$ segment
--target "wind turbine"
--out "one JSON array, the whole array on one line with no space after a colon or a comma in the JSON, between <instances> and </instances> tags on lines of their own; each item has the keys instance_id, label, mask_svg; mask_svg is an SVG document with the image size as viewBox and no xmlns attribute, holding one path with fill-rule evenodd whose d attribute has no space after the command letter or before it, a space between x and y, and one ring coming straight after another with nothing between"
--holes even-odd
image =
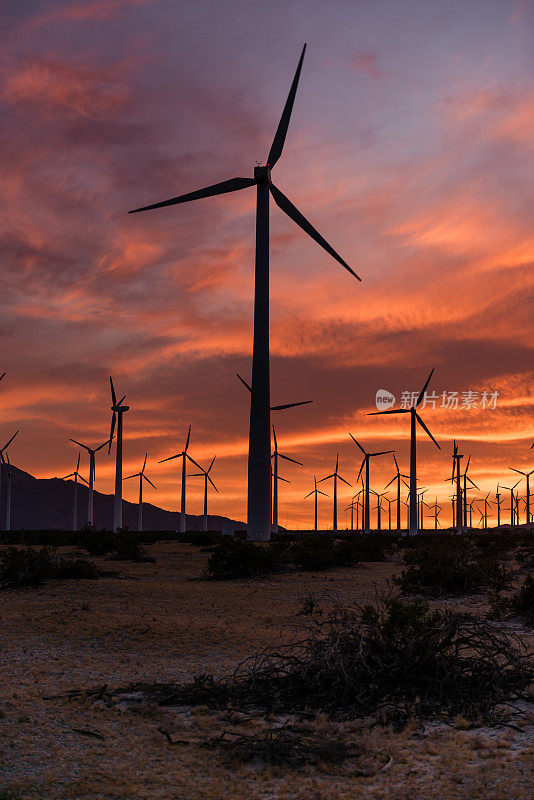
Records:
<instances>
[{"instance_id":1,"label":"wind turbine","mask_svg":"<svg viewBox=\"0 0 534 800\"><path fill-rule=\"evenodd\" d=\"M364 508L363 512L364 516L364 525L363 523L364 532L369 533L370 531L370 499L369 495L370 491L369 475L370 471L369 466L369 461L371 457L379 456L385 454L393 453L395 451L383 451L371 453L368 453L349 431L349 435L359 448L364 455L356 481L358 481L364 467L365 467L365 481Z\"/></svg>"},{"instance_id":2,"label":"wind turbine","mask_svg":"<svg viewBox=\"0 0 534 800\"><path fill-rule=\"evenodd\" d=\"M110 383L112 403L111 407L112 413L108 452L110 454L115 428L117 424L116 462L113 531L115 532L122 527L122 455L123 433L123 414L129 410L129 406L122 405L126 396L123 396L117 403L117 399L111 375L110 378Z\"/></svg>"},{"instance_id":3,"label":"wind turbine","mask_svg":"<svg viewBox=\"0 0 534 800\"><path fill-rule=\"evenodd\" d=\"M200 468L202 472L193 474L190 477L204 477L204 500L203 523L203 532L208 530L207 524L208 520L207 510L208 480L218 494L218 490L213 481L210 475L216 456L214 456L207 470Z\"/></svg>"},{"instance_id":4,"label":"wind turbine","mask_svg":"<svg viewBox=\"0 0 534 800\"><path fill-rule=\"evenodd\" d=\"M13 441L18 434L20 429L17 430L4 446L4 447L0 449L0 464L5 464L4 457L4 451L7 455L7 449ZM0 493L1 489L2 471L0 466ZM5 371L0 378L0 381L6 375ZM7 475L7 466L6 468L6 477Z\"/></svg>"},{"instance_id":5,"label":"wind turbine","mask_svg":"<svg viewBox=\"0 0 534 800\"><path fill-rule=\"evenodd\" d=\"M7 485L6 504L5 531L11 531L11 507L12 485L12 469L7 451L6 450L5 456L6 460L2 459L4 465L6 469Z\"/></svg>"},{"instance_id":6,"label":"wind turbine","mask_svg":"<svg viewBox=\"0 0 534 800\"><path fill-rule=\"evenodd\" d=\"M418 407L422 401L434 371L433 368L417 399L415 405L408 409L391 409L384 411L372 412L368 415L377 415L409 413L411 418L410 453L410 505L409 528L409 534L416 534L418 529L417 483L417 475L416 462L417 458L416 449L416 421L423 429L434 443L437 448L441 450L441 448L417 412Z\"/></svg>"},{"instance_id":7,"label":"wind turbine","mask_svg":"<svg viewBox=\"0 0 534 800\"><path fill-rule=\"evenodd\" d=\"M514 515L515 509L514 496L514 492L515 488L519 485L520 481L519 479L513 487L507 487L503 486L500 488L503 488L511 493L510 502L510 507L511 517L510 524L513 528L514 524Z\"/></svg>"},{"instance_id":8,"label":"wind turbine","mask_svg":"<svg viewBox=\"0 0 534 800\"><path fill-rule=\"evenodd\" d=\"M282 454L278 451L276 434L274 425L272 425L274 445L274 451L271 457L273 460L273 512L272 531L277 534L278 530L278 480L281 479L278 473L278 459L280 458L298 465L302 465L301 462Z\"/></svg>"},{"instance_id":9,"label":"wind turbine","mask_svg":"<svg viewBox=\"0 0 534 800\"><path fill-rule=\"evenodd\" d=\"M78 487L78 478L87 484L88 483L79 472L80 460L81 455L79 451L78 455L77 464L75 471L63 477L62 481L72 477L74 478L73 487L73 520L72 531L78 531L78 513L77 509Z\"/></svg>"},{"instance_id":10,"label":"wind turbine","mask_svg":"<svg viewBox=\"0 0 534 800\"><path fill-rule=\"evenodd\" d=\"M84 449L88 452L90 461L89 466L89 482L88 501L87 524L92 527L94 523L93 506L94 483L95 473L95 454L111 442L107 440L96 448L91 448L88 446L71 438L70 441L76 444Z\"/></svg>"},{"instance_id":11,"label":"wind turbine","mask_svg":"<svg viewBox=\"0 0 534 800\"><path fill-rule=\"evenodd\" d=\"M376 511L377 509L377 531L381 531L382 527L381 526L381 514L382 508L381 504L382 498L388 493L386 492L379 493L371 489L370 491L376 496L377 500Z\"/></svg>"},{"instance_id":12,"label":"wind turbine","mask_svg":"<svg viewBox=\"0 0 534 800\"><path fill-rule=\"evenodd\" d=\"M333 530L334 534L338 530L337 523L337 481L338 479L347 485L351 487L351 484L339 475L338 468L339 457L337 453L336 458L336 465L334 473L331 474L321 479L319 483L332 478L334 479L333 499Z\"/></svg>"},{"instance_id":13,"label":"wind turbine","mask_svg":"<svg viewBox=\"0 0 534 800\"><path fill-rule=\"evenodd\" d=\"M400 507L401 503L401 478L408 478L409 476L404 475L400 473L400 471L394 452L393 457L395 464L396 470L396 474L389 482L385 487L386 490L394 481L397 481L397 498L396 502L397 506L397 531L400 532L401 528L401 511Z\"/></svg>"},{"instance_id":14,"label":"wind turbine","mask_svg":"<svg viewBox=\"0 0 534 800\"><path fill-rule=\"evenodd\" d=\"M464 517L462 507L462 502L463 498L462 493L462 487L460 469L460 459L464 456L458 453L458 445L454 439L453 454L452 453L453 467L451 481L454 480L454 476L456 471L456 511L457 533L462 533Z\"/></svg>"},{"instance_id":15,"label":"wind turbine","mask_svg":"<svg viewBox=\"0 0 534 800\"><path fill-rule=\"evenodd\" d=\"M248 505L247 516L248 538L252 540L269 540L271 523L270 450L270 384L269 361L269 200L270 194L282 211L286 214L359 281L358 276L278 188L272 183L271 172L282 154L300 76L306 45L304 46L284 109L265 165L254 167L254 178L235 178L161 202L135 209L133 213L187 202L256 186L257 194L253 355L249 439L248 476Z\"/></svg>"},{"instance_id":16,"label":"wind turbine","mask_svg":"<svg viewBox=\"0 0 534 800\"><path fill-rule=\"evenodd\" d=\"M444 509L438 505L436 496L434 504L428 505L429 510L433 509L434 511L433 518L434 516L434 530L436 531L438 527L439 522L438 518L439 514Z\"/></svg>"},{"instance_id":17,"label":"wind turbine","mask_svg":"<svg viewBox=\"0 0 534 800\"><path fill-rule=\"evenodd\" d=\"M501 495L499 491L499 482L497 485L496 497L497 507L497 526L500 527L501 521Z\"/></svg>"},{"instance_id":18,"label":"wind turbine","mask_svg":"<svg viewBox=\"0 0 534 800\"><path fill-rule=\"evenodd\" d=\"M464 525L467 529L467 492L471 487L475 488L479 491L479 488L472 480L468 475L468 471L470 463L471 455L469 455L467 463L463 475L463 492L464 514ZM471 485L469 488L467 485L467 480Z\"/></svg>"},{"instance_id":19,"label":"wind turbine","mask_svg":"<svg viewBox=\"0 0 534 800\"><path fill-rule=\"evenodd\" d=\"M158 463L161 463L178 458L182 457L181 484L181 500L180 523L180 532L184 533L186 529L186 464L188 459L199 469L202 471L202 467L187 453L190 440L191 428L191 424L189 427L185 446L183 451L162 460Z\"/></svg>"},{"instance_id":20,"label":"wind turbine","mask_svg":"<svg viewBox=\"0 0 534 800\"><path fill-rule=\"evenodd\" d=\"M484 511L480 513L483 520L483 527L485 531L487 527L488 513L488 508L490 504L488 500L490 492L488 492L486 496L480 500L484 503Z\"/></svg>"},{"instance_id":21,"label":"wind turbine","mask_svg":"<svg viewBox=\"0 0 534 800\"><path fill-rule=\"evenodd\" d=\"M148 454L146 452L142 470L138 473L133 474L124 478L124 480L136 477L139 477L139 489L138 512L138 531L142 533L143 527L143 480L146 480L153 488L157 490L156 486L152 482L144 473Z\"/></svg>"},{"instance_id":22,"label":"wind turbine","mask_svg":"<svg viewBox=\"0 0 534 800\"><path fill-rule=\"evenodd\" d=\"M314 488L311 492L306 495L304 499L306 499L312 495L314 495L315 499L314 505L315 509L314 518L314 529L317 533L318 525L318 504L317 499L318 493L328 498L328 495L317 488L317 480L315 475L314 477Z\"/></svg>"},{"instance_id":23,"label":"wind turbine","mask_svg":"<svg viewBox=\"0 0 534 800\"><path fill-rule=\"evenodd\" d=\"M531 520L530 509L530 475L534 474L534 469L527 473L517 469L508 467L509 469L517 473L526 477L526 522L528 526ZM519 523L519 516L517 522Z\"/></svg>"}]
</instances>

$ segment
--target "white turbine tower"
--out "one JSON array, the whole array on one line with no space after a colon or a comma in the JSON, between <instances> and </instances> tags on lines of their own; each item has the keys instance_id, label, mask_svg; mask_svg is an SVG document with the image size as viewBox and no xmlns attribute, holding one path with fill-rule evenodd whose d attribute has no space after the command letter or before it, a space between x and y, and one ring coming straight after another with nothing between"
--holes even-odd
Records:
<instances>
[{"instance_id":1,"label":"white turbine tower","mask_svg":"<svg viewBox=\"0 0 534 800\"><path fill-rule=\"evenodd\" d=\"M123 414L129 410L129 406L122 405L126 396L124 396L117 402L113 381L110 375L110 383L112 402L111 408L112 414L108 453L110 453L115 427L117 425L116 462L113 531L115 532L122 527L122 455L123 433Z\"/></svg>"},{"instance_id":2,"label":"white turbine tower","mask_svg":"<svg viewBox=\"0 0 534 800\"><path fill-rule=\"evenodd\" d=\"M182 457L181 486L181 500L180 523L180 532L184 533L186 529L186 462L188 458L198 469L202 471L202 467L188 454L188 450L191 431L191 424L189 427L185 446L183 451L160 461L160 463Z\"/></svg>"},{"instance_id":3,"label":"white turbine tower","mask_svg":"<svg viewBox=\"0 0 534 800\"><path fill-rule=\"evenodd\" d=\"M95 465L95 454L110 443L108 439L103 443L95 448L90 448L89 446L71 438L70 441L81 447L87 451L89 455L89 481L87 523L92 528L94 524L93 497L94 493Z\"/></svg>"},{"instance_id":4,"label":"white turbine tower","mask_svg":"<svg viewBox=\"0 0 534 800\"><path fill-rule=\"evenodd\" d=\"M142 470L138 473L127 476L124 480L136 477L139 477L139 490L138 513L138 531L142 533L143 527L143 480L146 480L153 488L157 490L156 487L144 473L148 454L146 452Z\"/></svg>"},{"instance_id":5,"label":"white turbine tower","mask_svg":"<svg viewBox=\"0 0 534 800\"><path fill-rule=\"evenodd\" d=\"M74 478L73 487L73 517L72 530L77 532L78 528L78 478L88 485L88 483L79 472L80 460L81 453L78 453L77 465L75 471L63 477L61 480L66 480L72 477Z\"/></svg>"},{"instance_id":6,"label":"white turbine tower","mask_svg":"<svg viewBox=\"0 0 534 800\"><path fill-rule=\"evenodd\" d=\"M8 441L4 446L4 447L0 449L0 464L6 465L6 478L7 476L7 467L6 463L4 459L4 453L18 434L20 429L18 429L12 437ZM0 465L0 491L1 493L2 470ZM0 379L2 379L6 373L4 372Z\"/></svg>"},{"instance_id":7,"label":"white turbine tower","mask_svg":"<svg viewBox=\"0 0 534 800\"><path fill-rule=\"evenodd\" d=\"M203 521L203 531L208 531L207 522L207 507L208 485L208 481L212 486L218 494L218 490L211 478L210 473L214 463L216 456L214 456L207 470L200 468L202 472L193 474L192 473L191 477L204 477L204 498Z\"/></svg>"}]
</instances>

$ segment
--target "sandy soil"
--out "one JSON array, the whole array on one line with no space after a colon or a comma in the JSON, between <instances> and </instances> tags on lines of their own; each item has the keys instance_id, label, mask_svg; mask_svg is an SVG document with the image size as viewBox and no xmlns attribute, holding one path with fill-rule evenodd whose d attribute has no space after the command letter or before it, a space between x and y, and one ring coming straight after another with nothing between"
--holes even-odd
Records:
<instances>
[{"instance_id":1,"label":"sandy soil","mask_svg":"<svg viewBox=\"0 0 534 800\"><path fill-rule=\"evenodd\" d=\"M321 769L312 766L299 770L225 763L221 752L204 748L203 741L224 729L225 722L207 710L165 709L134 701L109 704L89 697L67 698L67 691L101 686L120 687L135 681L178 681L203 672L225 673L260 647L289 639L303 622L295 615L305 597L311 594L324 604L335 599L363 602L385 588L399 564L369 564L354 570L279 576L267 581L215 583L192 580L202 572L207 555L188 545L161 543L147 548L157 563L113 564L120 576L92 581L51 582L42 588L4 592L0 597L0 617L3 631L0 675L0 798L107 800L199 800L203 798L240 798L253 800L351 798L391 798L395 800L443 800L450 798L495 798L499 800L530 799L534 795L533 746L534 715L528 706L517 728L467 730L461 719L453 727L435 724L409 729L400 734L379 728L363 729L359 723L343 727L344 736L364 747L363 761L372 773L388 762L390 767L370 777L355 774L354 763ZM320 717L312 724L325 731L330 726ZM158 729L170 731L173 745Z\"/></svg>"}]
</instances>

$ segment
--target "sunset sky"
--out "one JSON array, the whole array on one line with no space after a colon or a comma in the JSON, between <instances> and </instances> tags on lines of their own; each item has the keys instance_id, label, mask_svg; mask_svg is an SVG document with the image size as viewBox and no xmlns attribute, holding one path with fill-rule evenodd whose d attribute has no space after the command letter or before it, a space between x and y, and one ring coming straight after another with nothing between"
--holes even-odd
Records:
<instances>
[{"instance_id":1,"label":"sunset sky","mask_svg":"<svg viewBox=\"0 0 534 800\"><path fill-rule=\"evenodd\" d=\"M234 376L251 374L255 189L128 217L127 210L236 176L251 176L256 162L265 162L303 43L309 42L284 154L272 178L363 279L360 284L271 204L271 375L273 404L311 399L315 403L273 415L281 451L305 465L285 464L280 492L280 524L304 527L313 520L313 500L302 500L317 478L331 473L339 452L341 474L354 485L361 458L349 431L372 450L395 449L402 470L408 472L409 425L406 416L373 417L376 390L418 391L434 366L433 388L440 400L421 414L444 450L441 454L421 431L419 477L429 496L446 498L453 436L472 457L471 474L484 496L500 480L510 487L508 466L534 469L533 311L534 293L534 3L515 0L400 1L236 0L6 0L0 28L1 186L1 334L0 435L4 442L20 426L11 461L39 478L65 474L73 470L77 452L69 436L93 445L109 435L109 374L132 408L125 418L125 474L138 471L148 449L147 474L159 487L144 498L173 511L179 506L178 461L158 465L156 461L183 449L188 424L192 425L190 454L205 467L216 453L213 477L220 493L210 497L210 511L245 520L249 395ZM497 408L442 409L441 393L455 392L498 392ZM114 458L97 456L96 489L113 491ZM372 486L380 491L394 473L390 455L372 463ZM202 480L188 483L188 513L201 513ZM331 525L331 500L321 499L320 522ZM125 498L135 500L137 482L125 483ZM342 487L340 510L356 489Z\"/></svg>"}]
</instances>

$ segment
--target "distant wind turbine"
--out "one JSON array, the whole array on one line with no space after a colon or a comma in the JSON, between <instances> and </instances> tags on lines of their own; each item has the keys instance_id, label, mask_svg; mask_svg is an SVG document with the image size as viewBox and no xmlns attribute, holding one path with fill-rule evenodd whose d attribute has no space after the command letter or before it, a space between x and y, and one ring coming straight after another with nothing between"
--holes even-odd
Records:
<instances>
[{"instance_id":1,"label":"distant wind turbine","mask_svg":"<svg viewBox=\"0 0 534 800\"><path fill-rule=\"evenodd\" d=\"M187 459L189 459L198 469L202 471L202 467L189 455L188 450L191 432L191 424L189 427L185 446L183 451L162 460L158 463L163 463L178 458L182 458L181 483L181 499L180 522L180 532L184 533L186 529L186 471Z\"/></svg>"},{"instance_id":2,"label":"distant wind turbine","mask_svg":"<svg viewBox=\"0 0 534 800\"><path fill-rule=\"evenodd\" d=\"M417 409L423 399L434 371L432 368L429 376L420 393L414 406L408 409L391 409L384 411L372 412L368 415L377 415L409 413L411 415L410 456L410 501L409 534L416 534L418 529L417 483L417 471L416 462L417 458L416 447L416 422L420 425L434 443L437 448L441 450L441 448L417 412Z\"/></svg>"},{"instance_id":3,"label":"distant wind turbine","mask_svg":"<svg viewBox=\"0 0 534 800\"><path fill-rule=\"evenodd\" d=\"M141 532L143 531L143 480L146 480L153 488L157 490L156 486L152 482L145 474L145 470L148 454L146 453L142 468L140 472L125 477L124 480L139 477L139 489L138 512L138 526L137 530Z\"/></svg>"},{"instance_id":4,"label":"distant wind turbine","mask_svg":"<svg viewBox=\"0 0 534 800\"><path fill-rule=\"evenodd\" d=\"M510 524L513 528L515 521L515 511L514 492L515 488L519 485L520 481L519 479L513 487L509 487L501 486L501 487L510 492L510 509L511 515L510 520Z\"/></svg>"},{"instance_id":5,"label":"distant wind turbine","mask_svg":"<svg viewBox=\"0 0 534 800\"><path fill-rule=\"evenodd\" d=\"M526 479L526 522L528 526L531 520L530 509L530 477L534 472L532 469L529 473L513 468L509 467L510 470L514 471L519 474L524 476ZM519 516L518 518L518 524L519 522Z\"/></svg>"},{"instance_id":6,"label":"distant wind turbine","mask_svg":"<svg viewBox=\"0 0 534 800\"><path fill-rule=\"evenodd\" d=\"M373 457L393 453L394 451L367 452L357 439L349 432L349 435L356 444L363 454L363 458L356 481L359 481L363 468L365 468L364 491L365 489L363 514L364 518L363 523L363 529L365 533L370 533L370 482L369 478L370 474L369 461L371 457Z\"/></svg>"},{"instance_id":7,"label":"distant wind turbine","mask_svg":"<svg viewBox=\"0 0 534 800\"><path fill-rule=\"evenodd\" d=\"M4 453L8 454L7 453L7 449L13 441L18 434L20 429L17 430L4 446L4 447L0 449L0 464L6 464L4 457ZM2 474L2 470L0 466L0 494L1 492ZM0 379L1 380L6 373L4 372ZM7 465L6 467L6 478L7 476Z\"/></svg>"},{"instance_id":8,"label":"distant wind turbine","mask_svg":"<svg viewBox=\"0 0 534 800\"><path fill-rule=\"evenodd\" d=\"M463 529L463 521L464 519L462 507L463 496L460 469L460 460L464 456L458 453L458 445L454 439L452 458L453 459L452 480L456 474L456 510L457 532L461 533Z\"/></svg>"},{"instance_id":9,"label":"distant wind turbine","mask_svg":"<svg viewBox=\"0 0 534 800\"><path fill-rule=\"evenodd\" d=\"M78 528L78 478L86 484L88 483L79 472L80 460L81 454L78 453L77 465L75 471L63 477L62 480L66 480L72 477L74 478L73 485L73 503L72 530L77 532Z\"/></svg>"},{"instance_id":10,"label":"distant wind turbine","mask_svg":"<svg viewBox=\"0 0 534 800\"><path fill-rule=\"evenodd\" d=\"M500 527L501 523L501 495L499 491L500 486L498 482L497 487L496 495L497 509L497 526Z\"/></svg>"},{"instance_id":11,"label":"distant wind turbine","mask_svg":"<svg viewBox=\"0 0 534 800\"><path fill-rule=\"evenodd\" d=\"M110 383L112 403L111 408L112 414L108 453L110 453L114 434L115 426L117 426L115 487L113 530L115 532L122 527L122 456L123 434L123 414L129 410L129 406L122 405L126 396L123 396L117 403L117 399L111 375L110 378Z\"/></svg>"},{"instance_id":12,"label":"distant wind turbine","mask_svg":"<svg viewBox=\"0 0 534 800\"><path fill-rule=\"evenodd\" d=\"M306 45L304 46L284 109L265 166L255 166L253 178L235 178L161 202L135 209L132 213L178 204L256 186L257 195L253 358L249 438L248 482L248 505L247 518L248 538L252 540L269 540L271 525L270 448L270 378L269 367L269 195L282 211L286 214L359 281L359 277L277 187L272 183L271 172L282 154L300 76Z\"/></svg>"},{"instance_id":13,"label":"distant wind turbine","mask_svg":"<svg viewBox=\"0 0 534 800\"><path fill-rule=\"evenodd\" d=\"M396 507L397 527L397 531L400 532L402 528L401 523L401 478L409 478L409 476L400 473L400 471L394 452L393 457L395 464L396 470L396 474L389 482L384 488L387 489L395 480L397 483L397 494Z\"/></svg>"},{"instance_id":14,"label":"distant wind turbine","mask_svg":"<svg viewBox=\"0 0 534 800\"><path fill-rule=\"evenodd\" d=\"M208 495L208 480L218 494L218 490L213 481L210 475L216 456L214 456L207 470L200 468L202 472L193 474L190 477L204 477L204 499L203 522L203 531L208 531L207 499Z\"/></svg>"},{"instance_id":15,"label":"distant wind turbine","mask_svg":"<svg viewBox=\"0 0 534 800\"><path fill-rule=\"evenodd\" d=\"M312 495L314 495L314 505L315 509L314 518L314 529L317 533L318 525L318 503L317 499L318 493L328 498L328 495L317 488L317 480L315 475L314 477L314 489L306 495L304 499L306 499Z\"/></svg>"},{"instance_id":16,"label":"distant wind turbine","mask_svg":"<svg viewBox=\"0 0 534 800\"><path fill-rule=\"evenodd\" d=\"M271 457L273 461L273 512L272 531L277 534L278 530L278 482L279 478L278 467L278 459L280 458L285 460L302 466L302 462L299 461L282 454L278 451L276 434L274 424L272 427L273 432L274 450Z\"/></svg>"},{"instance_id":17,"label":"distant wind turbine","mask_svg":"<svg viewBox=\"0 0 534 800\"><path fill-rule=\"evenodd\" d=\"M350 487L352 485L347 481L339 474L338 470L339 462L339 457L337 453L336 458L336 465L334 473L327 476L318 481L319 483L333 478L334 482L333 493L333 533L337 532L338 529L337 524L337 483L338 479Z\"/></svg>"},{"instance_id":18,"label":"distant wind turbine","mask_svg":"<svg viewBox=\"0 0 534 800\"><path fill-rule=\"evenodd\" d=\"M107 440L96 448L92 448L78 441L71 438L70 441L83 448L88 452L90 461L89 466L89 483L88 500L87 523L91 528L94 524L93 501L94 489L95 467L95 454L111 442Z\"/></svg>"}]
</instances>

